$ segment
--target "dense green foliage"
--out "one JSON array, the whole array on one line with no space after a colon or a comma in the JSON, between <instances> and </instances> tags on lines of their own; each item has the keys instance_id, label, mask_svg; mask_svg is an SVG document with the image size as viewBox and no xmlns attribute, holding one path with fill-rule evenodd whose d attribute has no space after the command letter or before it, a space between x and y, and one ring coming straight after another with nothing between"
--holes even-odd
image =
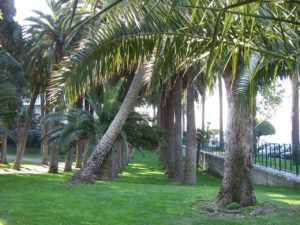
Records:
<instances>
[{"instance_id":1,"label":"dense green foliage","mask_svg":"<svg viewBox=\"0 0 300 225\"><path fill-rule=\"evenodd\" d=\"M256 131L256 134L259 139L261 137L259 136L271 135L275 134L275 129L273 125L269 122L265 120L260 122L259 122L257 126L255 127Z\"/></svg>"},{"instance_id":2,"label":"dense green foliage","mask_svg":"<svg viewBox=\"0 0 300 225\"><path fill-rule=\"evenodd\" d=\"M64 225L75 224L138 224L153 224L157 225L164 224L176 225L195 224L246 225L271 224L275 225L286 224L300 224L300 196L299 191L281 188L274 188L262 186L256 186L256 194L259 200L258 207L265 202L275 203L278 208L276 212L267 216L253 217L247 216L243 218L227 217L217 217L209 216L203 211L202 206L206 201L214 201L220 184L220 179L199 171L198 176L199 184L193 187L182 186L173 182L165 176L158 163L156 154L147 154L144 159L140 154L136 154L134 159L130 164L127 170L114 182L105 182L99 181L94 185L70 185L65 183L71 174L65 173L58 175L49 174L37 175L0 175L1 188L0 197L0 223L7 225L30 224L60 224ZM244 211L249 213L254 207L247 207Z\"/></svg>"}]
</instances>

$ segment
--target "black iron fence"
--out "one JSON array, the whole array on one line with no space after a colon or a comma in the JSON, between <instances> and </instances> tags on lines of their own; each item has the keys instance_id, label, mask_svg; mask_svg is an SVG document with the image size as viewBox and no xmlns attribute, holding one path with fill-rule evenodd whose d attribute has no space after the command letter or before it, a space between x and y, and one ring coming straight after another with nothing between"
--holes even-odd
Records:
<instances>
[{"instance_id":1,"label":"black iron fence","mask_svg":"<svg viewBox=\"0 0 300 225\"><path fill-rule=\"evenodd\" d=\"M294 147L290 144L263 143L258 143L253 146L253 162L254 164L272 168L276 169L280 171L284 171L292 173L299 175L300 171L300 145ZM224 143L215 142L211 142L205 146L198 146L198 150L206 151L218 155L225 155L224 147Z\"/></svg>"}]
</instances>

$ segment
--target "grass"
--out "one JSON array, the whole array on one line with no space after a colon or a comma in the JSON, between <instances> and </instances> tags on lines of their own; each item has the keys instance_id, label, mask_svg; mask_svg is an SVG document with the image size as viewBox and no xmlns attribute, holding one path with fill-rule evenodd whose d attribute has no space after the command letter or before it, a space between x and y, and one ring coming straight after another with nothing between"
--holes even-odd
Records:
<instances>
[{"instance_id":1,"label":"grass","mask_svg":"<svg viewBox=\"0 0 300 225\"><path fill-rule=\"evenodd\" d=\"M165 177L157 161L157 155L147 153L144 159L140 154L136 154L134 159L123 174L113 182L105 182L99 181L94 185L70 185L65 182L73 173L33 175L16 174L12 175L0 175L1 190L0 195L0 224L10 225L29 224L65 225L104 224L115 225L129 224L146 225L183 224L214 224L222 225L275 224L300 224L300 192L295 190L282 188L274 188L263 186L256 186L256 194L259 206L265 202L271 202L278 206L278 210L273 214L257 217L246 216L242 218L228 217L224 218L208 216L201 208L202 203L208 201L214 201L220 185L221 180L202 171L198 173L198 184L194 186L182 186ZM242 209L250 212L254 207Z\"/></svg>"}]
</instances>

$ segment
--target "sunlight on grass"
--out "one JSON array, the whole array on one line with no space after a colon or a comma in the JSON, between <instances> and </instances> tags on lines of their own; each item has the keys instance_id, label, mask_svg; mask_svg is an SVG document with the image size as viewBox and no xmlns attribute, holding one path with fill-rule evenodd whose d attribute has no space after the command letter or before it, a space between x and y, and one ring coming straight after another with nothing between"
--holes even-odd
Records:
<instances>
[{"instance_id":1,"label":"sunlight on grass","mask_svg":"<svg viewBox=\"0 0 300 225\"><path fill-rule=\"evenodd\" d=\"M260 206L268 201L277 205L278 209L272 216L265 216L254 218L247 215L242 219L238 218L215 218L203 213L202 206L203 202L211 202L215 201L221 183L220 179L200 170L198 172L198 184L192 187L180 185L167 177L158 161L157 154L146 153L146 157L136 154L133 161L128 165L126 169L118 178L111 182L97 181L95 185L71 185L66 182L74 173L44 174L10 174L0 175L0 181L1 185L0 198L0 225L25 225L55 224L68 225L72 224L85 225L96 225L100 224L119 225L139 225L143 224L156 225L183 225L187 224L200 225L269 225L300 224L300 198L299 191L290 189L261 186L257 186L256 192Z\"/></svg>"},{"instance_id":2,"label":"sunlight on grass","mask_svg":"<svg viewBox=\"0 0 300 225\"><path fill-rule=\"evenodd\" d=\"M0 219L0 225L7 225L7 224L6 220L5 220L1 218Z\"/></svg>"},{"instance_id":3,"label":"sunlight on grass","mask_svg":"<svg viewBox=\"0 0 300 225\"><path fill-rule=\"evenodd\" d=\"M293 199L288 197L288 196L281 194L269 194L267 195L273 199L273 200L289 204L298 205L300 205L300 199Z\"/></svg>"}]
</instances>

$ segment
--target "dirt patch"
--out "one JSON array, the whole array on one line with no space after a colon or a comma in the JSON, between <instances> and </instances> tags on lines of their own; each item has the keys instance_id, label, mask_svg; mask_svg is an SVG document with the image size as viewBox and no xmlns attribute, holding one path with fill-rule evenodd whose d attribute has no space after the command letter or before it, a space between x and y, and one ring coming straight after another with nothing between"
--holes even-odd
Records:
<instances>
[{"instance_id":1,"label":"dirt patch","mask_svg":"<svg viewBox=\"0 0 300 225\"><path fill-rule=\"evenodd\" d=\"M249 215L255 217L263 215L267 215L272 213L276 211L277 208L276 205L275 205L271 203L265 203L262 207L252 211Z\"/></svg>"},{"instance_id":2,"label":"dirt patch","mask_svg":"<svg viewBox=\"0 0 300 225\"><path fill-rule=\"evenodd\" d=\"M237 210L228 210L221 208L219 208L216 204L212 203L205 203L202 208L207 214L207 215L215 217L232 217L243 218L245 215L241 212L243 211Z\"/></svg>"},{"instance_id":3,"label":"dirt patch","mask_svg":"<svg viewBox=\"0 0 300 225\"><path fill-rule=\"evenodd\" d=\"M237 209L233 210L229 210L225 208L221 208L217 205L213 203L209 202L210 203L206 202L207 203L202 203L202 209L206 212L208 216L219 217L230 217L243 218L246 216L250 216L254 217L266 215L270 214L275 212L277 208L275 204L269 203L265 203L261 206L253 210L249 213L249 209L245 208Z\"/></svg>"}]
</instances>

